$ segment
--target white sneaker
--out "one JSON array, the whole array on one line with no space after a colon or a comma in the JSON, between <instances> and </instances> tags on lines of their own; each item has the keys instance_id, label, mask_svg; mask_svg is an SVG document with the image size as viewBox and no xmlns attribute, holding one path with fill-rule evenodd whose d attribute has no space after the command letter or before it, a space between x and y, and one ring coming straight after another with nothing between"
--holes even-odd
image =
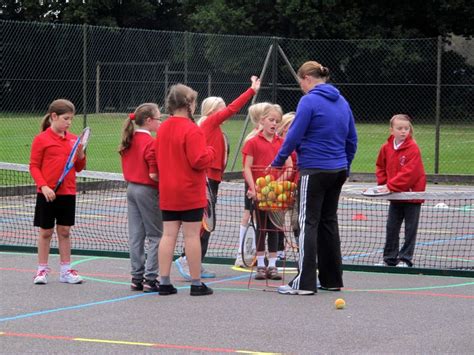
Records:
<instances>
[{"instance_id":1,"label":"white sneaker","mask_svg":"<svg viewBox=\"0 0 474 355\"><path fill-rule=\"evenodd\" d=\"M70 269L65 272L60 274L60 282L72 284L78 284L83 282L83 281L82 277L78 274L76 270Z\"/></svg>"},{"instance_id":2,"label":"white sneaker","mask_svg":"<svg viewBox=\"0 0 474 355\"><path fill-rule=\"evenodd\" d=\"M179 258L175 260L175 264L181 276L187 281L191 281L190 271L189 270L189 266L187 262L187 259L183 257L179 257Z\"/></svg>"},{"instance_id":3,"label":"white sneaker","mask_svg":"<svg viewBox=\"0 0 474 355\"><path fill-rule=\"evenodd\" d=\"M35 277L34 278L34 284L47 284L48 282L48 276L49 270L45 269L38 271Z\"/></svg>"},{"instance_id":4,"label":"white sneaker","mask_svg":"<svg viewBox=\"0 0 474 355\"><path fill-rule=\"evenodd\" d=\"M277 291L281 294L300 295L312 295L315 293L314 291L297 289L293 289L291 286L287 285L283 285L278 287Z\"/></svg>"},{"instance_id":5,"label":"white sneaker","mask_svg":"<svg viewBox=\"0 0 474 355\"><path fill-rule=\"evenodd\" d=\"M238 254L235 261L234 265L237 267L245 268L245 264L243 262L241 254Z\"/></svg>"},{"instance_id":6,"label":"white sneaker","mask_svg":"<svg viewBox=\"0 0 474 355\"><path fill-rule=\"evenodd\" d=\"M286 258L286 256L285 251L277 251L277 259L280 260L285 260Z\"/></svg>"},{"instance_id":7,"label":"white sneaker","mask_svg":"<svg viewBox=\"0 0 474 355\"><path fill-rule=\"evenodd\" d=\"M401 261L395 266L401 268L405 268L409 267L405 262Z\"/></svg>"}]
</instances>

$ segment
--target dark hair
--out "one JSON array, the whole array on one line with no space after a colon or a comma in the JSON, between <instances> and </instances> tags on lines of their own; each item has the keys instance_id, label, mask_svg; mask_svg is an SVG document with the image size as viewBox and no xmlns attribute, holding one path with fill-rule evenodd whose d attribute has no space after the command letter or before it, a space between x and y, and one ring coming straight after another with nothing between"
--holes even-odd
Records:
<instances>
[{"instance_id":1,"label":"dark hair","mask_svg":"<svg viewBox=\"0 0 474 355\"><path fill-rule=\"evenodd\" d=\"M47 113L43 118L40 125L41 131L45 131L49 127L51 126L51 122L50 118L52 113L56 113L57 115L61 115L66 113L70 113L75 114L75 108L74 104L70 101L66 99L57 99L50 104Z\"/></svg>"},{"instance_id":2,"label":"dark hair","mask_svg":"<svg viewBox=\"0 0 474 355\"><path fill-rule=\"evenodd\" d=\"M329 78L329 70L328 68L323 66L319 63L315 61L310 61L306 62L299 68L297 73L298 77L303 78L308 75L317 78L325 78L325 79Z\"/></svg>"},{"instance_id":3,"label":"dark hair","mask_svg":"<svg viewBox=\"0 0 474 355\"><path fill-rule=\"evenodd\" d=\"M121 143L119 146L119 153L121 154L130 147L134 132L135 131L133 122L140 127L144 125L146 121L146 119L150 117L154 118L155 114L159 114L159 108L157 104L153 103L143 103L136 108L133 114L130 114L128 118L124 122L122 130L122 138Z\"/></svg>"},{"instance_id":4,"label":"dark hair","mask_svg":"<svg viewBox=\"0 0 474 355\"><path fill-rule=\"evenodd\" d=\"M170 87L169 92L166 98L165 105L166 111L172 115L178 109L186 108L188 113L188 117L194 122L191 107L192 103L197 100L197 92L191 88L185 85L181 84L177 84Z\"/></svg>"}]
</instances>

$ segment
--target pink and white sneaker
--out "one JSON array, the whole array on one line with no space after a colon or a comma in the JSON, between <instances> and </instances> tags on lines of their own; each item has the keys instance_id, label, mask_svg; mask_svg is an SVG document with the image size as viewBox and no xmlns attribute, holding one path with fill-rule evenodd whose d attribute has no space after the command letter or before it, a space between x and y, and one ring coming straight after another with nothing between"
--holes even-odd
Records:
<instances>
[{"instance_id":1,"label":"pink and white sneaker","mask_svg":"<svg viewBox=\"0 0 474 355\"><path fill-rule=\"evenodd\" d=\"M59 281L65 283L74 284L78 284L83 282L83 280L76 270L70 269L65 272L66 273L62 273L61 272Z\"/></svg>"},{"instance_id":2,"label":"pink and white sneaker","mask_svg":"<svg viewBox=\"0 0 474 355\"><path fill-rule=\"evenodd\" d=\"M44 269L39 271L38 271L34 278L34 284L47 284L48 282L48 275L49 271L48 269Z\"/></svg>"}]
</instances>

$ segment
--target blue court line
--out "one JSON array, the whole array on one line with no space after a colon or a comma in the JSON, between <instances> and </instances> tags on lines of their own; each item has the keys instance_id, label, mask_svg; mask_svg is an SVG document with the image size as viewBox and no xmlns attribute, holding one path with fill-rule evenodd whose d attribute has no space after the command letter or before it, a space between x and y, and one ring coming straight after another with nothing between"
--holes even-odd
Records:
<instances>
[{"instance_id":1,"label":"blue court line","mask_svg":"<svg viewBox=\"0 0 474 355\"><path fill-rule=\"evenodd\" d=\"M73 306L63 307L29 313L19 315L10 317L0 318L0 323L13 320L17 320L37 316L53 313L72 310L85 308L100 305L117 302L125 301L141 297L150 296L158 296L158 293L144 293L135 295L106 300L77 305ZM244 278L248 278L248 275L243 275L215 281L209 282L206 284L213 284L237 280ZM176 289L182 289L189 288L189 286L181 286Z\"/></svg>"}]
</instances>

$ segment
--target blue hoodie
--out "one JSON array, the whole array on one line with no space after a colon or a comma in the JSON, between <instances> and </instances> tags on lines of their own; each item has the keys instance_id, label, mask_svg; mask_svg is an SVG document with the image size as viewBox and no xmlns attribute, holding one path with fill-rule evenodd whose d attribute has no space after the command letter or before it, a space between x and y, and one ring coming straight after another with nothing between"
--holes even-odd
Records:
<instances>
[{"instance_id":1,"label":"blue hoodie","mask_svg":"<svg viewBox=\"0 0 474 355\"><path fill-rule=\"evenodd\" d=\"M271 166L282 166L290 154L296 149L298 159L297 164L299 169L311 169L332 170L345 169L349 170L357 148L357 134L351 109L348 103L335 87L329 84L321 84L316 86L300 99L297 109L295 118L289 129L282 146Z\"/></svg>"}]
</instances>

